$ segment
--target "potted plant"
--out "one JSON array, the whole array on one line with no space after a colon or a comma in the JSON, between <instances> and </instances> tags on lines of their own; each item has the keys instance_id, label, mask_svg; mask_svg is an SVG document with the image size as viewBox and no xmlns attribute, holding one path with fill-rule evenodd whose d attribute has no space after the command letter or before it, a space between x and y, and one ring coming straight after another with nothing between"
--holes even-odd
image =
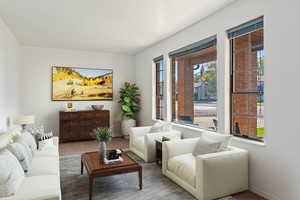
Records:
<instances>
[{"instance_id":1,"label":"potted plant","mask_svg":"<svg viewBox=\"0 0 300 200\"><path fill-rule=\"evenodd\" d=\"M128 138L129 132L131 127L135 127L136 126L136 122L134 119L135 114L140 110L140 97L139 88L135 85L137 84L131 84L128 82L124 82L124 87L120 89L120 98L119 102L121 105L122 114L123 118L121 126L122 128L122 132L125 138Z\"/></svg>"},{"instance_id":2,"label":"potted plant","mask_svg":"<svg viewBox=\"0 0 300 200\"><path fill-rule=\"evenodd\" d=\"M93 129L91 135L95 138L100 142L99 145L99 152L100 160L104 160L105 156L106 158L106 152L107 148L106 146L108 141L110 141L112 137L112 133L110 128L106 127L100 127Z\"/></svg>"}]
</instances>

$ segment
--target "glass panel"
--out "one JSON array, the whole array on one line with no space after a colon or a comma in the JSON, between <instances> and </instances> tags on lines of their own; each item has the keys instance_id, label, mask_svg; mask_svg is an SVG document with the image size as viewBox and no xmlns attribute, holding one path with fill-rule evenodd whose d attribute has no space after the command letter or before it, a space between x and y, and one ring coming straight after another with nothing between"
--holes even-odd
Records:
<instances>
[{"instance_id":1,"label":"glass panel","mask_svg":"<svg viewBox=\"0 0 300 200\"><path fill-rule=\"evenodd\" d=\"M172 67L173 91L172 89L173 97L173 114L172 112L173 121L180 123L201 127L203 128L216 130L217 126L217 113L216 109L217 101L217 78L216 55L216 46L189 54L184 56L173 58L172 63Z\"/></svg>"},{"instance_id":2,"label":"glass panel","mask_svg":"<svg viewBox=\"0 0 300 200\"><path fill-rule=\"evenodd\" d=\"M263 37L263 30L259 30L254 32L232 39L232 49L233 57L232 63L233 67L232 80L233 78L232 97L232 133L241 134L260 138L264 138L264 60Z\"/></svg>"}]
</instances>

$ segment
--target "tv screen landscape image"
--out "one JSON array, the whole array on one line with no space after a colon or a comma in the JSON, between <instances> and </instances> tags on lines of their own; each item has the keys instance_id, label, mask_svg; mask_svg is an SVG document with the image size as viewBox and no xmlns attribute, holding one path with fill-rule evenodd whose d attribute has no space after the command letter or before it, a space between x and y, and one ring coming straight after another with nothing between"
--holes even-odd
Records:
<instances>
[{"instance_id":1,"label":"tv screen landscape image","mask_svg":"<svg viewBox=\"0 0 300 200\"><path fill-rule=\"evenodd\" d=\"M112 69L94 69L86 68L70 67L52 66L52 101L82 101L105 100L112 100L113 96L113 73Z\"/></svg>"}]
</instances>

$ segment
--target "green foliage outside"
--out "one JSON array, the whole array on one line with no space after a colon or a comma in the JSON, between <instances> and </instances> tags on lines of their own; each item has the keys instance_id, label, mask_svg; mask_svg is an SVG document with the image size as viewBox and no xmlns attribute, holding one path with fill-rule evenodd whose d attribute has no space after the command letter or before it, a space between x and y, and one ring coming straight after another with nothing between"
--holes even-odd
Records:
<instances>
[{"instance_id":1,"label":"green foliage outside","mask_svg":"<svg viewBox=\"0 0 300 200\"><path fill-rule=\"evenodd\" d=\"M202 82L206 83L207 87L207 91L209 96L216 96L217 88L217 79L216 66L216 62L214 61L212 62L207 63L207 68L204 72L202 76L196 76L194 81L198 83L198 82Z\"/></svg>"},{"instance_id":2,"label":"green foliage outside","mask_svg":"<svg viewBox=\"0 0 300 200\"><path fill-rule=\"evenodd\" d=\"M121 108L124 121L125 120L132 119L136 113L140 110L140 97L139 88L135 85L137 84L131 84L127 82L125 82L124 85L124 87L120 89L120 98L119 103L121 104Z\"/></svg>"},{"instance_id":3,"label":"green foliage outside","mask_svg":"<svg viewBox=\"0 0 300 200\"><path fill-rule=\"evenodd\" d=\"M264 128L257 128L257 137L264 137L265 135L265 133Z\"/></svg>"},{"instance_id":4,"label":"green foliage outside","mask_svg":"<svg viewBox=\"0 0 300 200\"><path fill-rule=\"evenodd\" d=\"M112 136L112 132L110 128L106 127L99 127L94 129L93 128L91 135L99 141L102 142L107 142L111 140Z\"/></svg>"}]
</instances>

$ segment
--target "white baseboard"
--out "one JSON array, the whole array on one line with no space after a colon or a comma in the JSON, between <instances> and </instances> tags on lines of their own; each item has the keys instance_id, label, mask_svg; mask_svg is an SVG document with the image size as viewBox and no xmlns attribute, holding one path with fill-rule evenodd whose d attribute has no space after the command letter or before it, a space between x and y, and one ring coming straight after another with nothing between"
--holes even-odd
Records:
<instances>
[{"instance_id":1,"label":"white baseboard","mask_svg":"<svg viewBox=\"0 0 300 200\"><path fill-rule=\"evenodd\" d=\"M269 200L281 200L281 199L272 194L268 193L257 188L252 186L252 187L249 188L250 192L251 190L252 192L257 194Z\"/></svg>"}]
</instances>

